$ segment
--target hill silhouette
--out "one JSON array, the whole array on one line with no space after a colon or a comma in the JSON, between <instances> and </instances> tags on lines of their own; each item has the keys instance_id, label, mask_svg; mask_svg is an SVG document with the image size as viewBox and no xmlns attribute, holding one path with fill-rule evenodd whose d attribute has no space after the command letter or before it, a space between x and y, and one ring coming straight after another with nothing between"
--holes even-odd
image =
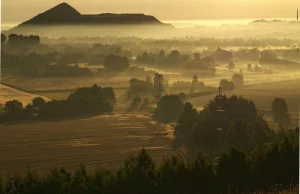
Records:
<instances>
[{"instance_id":1,"label":"hill silhouette","mask_svg":"<svg viewBox=\"0 0 300 194\"><path fill-rule=\"evenodd\" d=\"M23 23L19 26L26 25L32 24L30 25L39 24L54 24L76 22L80 20L81 16L81 15L78 11L68 4L66 3L62 3L42 13Z\"/></svg>"},{"instance_id":2,"label":"hill silhouette","mask_svg":"<svg viewBox=\"0 0 300 194\"><path fill-rule=\"evenodd\" d=\"M112 14L114 13L92 14L84 15L80 13L70 5L64 2L38 15L27 21L20 24L17 28L30 25L71 25L78 24L91 25L89 24L98 25L124 25L128 24L135 25L146 24L150 24L165 25L153 16L141 14Z\"/></svg>"}]
</instances>

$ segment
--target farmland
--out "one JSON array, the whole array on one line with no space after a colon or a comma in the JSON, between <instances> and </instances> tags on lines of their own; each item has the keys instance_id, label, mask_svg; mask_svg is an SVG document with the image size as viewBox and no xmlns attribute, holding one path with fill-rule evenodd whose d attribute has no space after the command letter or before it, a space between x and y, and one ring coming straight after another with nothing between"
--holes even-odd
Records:
<instances>
[{"instance_id":1,"label":"farmland","mask_svg":"<svg viewBox=\"0 0 300 194\"><path fill-rule=\"evenodd\" d=\"M23 103L23 105L27 105L29 103L36 97L40 96L41 95L37 95L24 92L21 91L13 88L2 85L0 85L0 92L1 96L0 100L0 104L4 104L8 101L13 100L17 100ZM51 99L46 97L42 96L45 100L49 100Z\"/></svg>"},{"instance_id":2,"label":"farmland","mask_svg":"<svg viewBox=\"0 0 300 194\"><path fill-rule=\"evenodd\" d=\"M47 121L35 123L23 123L11 125L0 126L0 133L2 134L0 140L0 152L2 156L0 162L1 169L0 174L21 172L25 171L27 167L40 173L46 173L51 169L56 167L63 166L70 170L74 170L80 162L84 162L87 166L88 170L90 170L100 167L111 169L115 169L122 165L125 158L134 153L142 148L146 148L151 154L157 162L161 161L162 156L176 155L176 153L170 144L172 137L172 133L171 126L157 127L154 129L148 126L155 125L147 115L129 114L112 114L92 117L88 118L82 118L59 121Z\"/></svg>"}]
</instances>

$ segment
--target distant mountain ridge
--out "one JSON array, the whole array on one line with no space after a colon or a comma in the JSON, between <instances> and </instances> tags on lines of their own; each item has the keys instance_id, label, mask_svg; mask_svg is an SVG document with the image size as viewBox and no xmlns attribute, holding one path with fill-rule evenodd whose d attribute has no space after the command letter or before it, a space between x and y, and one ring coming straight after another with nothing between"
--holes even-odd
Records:
<instances>
[{"instance_id":1,"label":"distant mountain ridge","mask_svg":"<svg viewBox=\"0 0 300 194\"><path fill-rule=\"evenodd\" d=\"M145 24L158 25L170 25L168 24L164 24L154 17L152 16L141 14L115 14L111 13L95 14L96 15L90 14L84 15L79 12L67 3L62 3L36 16L31 19L20 24L17 28L24 26L33 25L74 25L78 24L91 25L124 25L128 24L135 25Z\"/></svg>"}]
</instances>

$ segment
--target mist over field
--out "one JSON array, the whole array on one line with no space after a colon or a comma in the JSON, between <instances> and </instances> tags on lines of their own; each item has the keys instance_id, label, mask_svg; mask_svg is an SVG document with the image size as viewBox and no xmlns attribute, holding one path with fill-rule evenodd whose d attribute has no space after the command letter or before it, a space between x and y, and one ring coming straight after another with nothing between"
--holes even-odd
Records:
<instances>
[{"instance_id":1,"label":"mist over field","mask_svg":"<svg viewBox=\"0 0 300 194\"><path fill-rule=\"evenodd\" d=\"M294 193L298 191L300 97L300 22L294 19L266 20L227 19L221 20L159 20L154 16L142 14L82 14L66 3L62 3L19 24L6 23L1 35L0 134L0 193L75 193L176 193L255 193ZM21 174L12 177L6 173Z\"/></svg>"}]
</instances>

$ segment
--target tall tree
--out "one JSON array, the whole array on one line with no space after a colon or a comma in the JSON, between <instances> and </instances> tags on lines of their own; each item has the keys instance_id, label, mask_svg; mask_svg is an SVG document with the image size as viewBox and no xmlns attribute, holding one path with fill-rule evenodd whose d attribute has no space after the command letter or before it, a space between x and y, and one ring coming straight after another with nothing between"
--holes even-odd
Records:
<instances>
[{"instance_id":1,"label":"tall tree","mask_svg":"<svg viewBox=\"0 0 300 194\"><path fill-rule=\"evenodd\" d=\"M283 125L288 125L292 122L290 122L290 117L288 111L288 107L286 101L282 98L275 98L272 103L272 112L274 121L278 124Z\"/></svg>"}]
</instances>

